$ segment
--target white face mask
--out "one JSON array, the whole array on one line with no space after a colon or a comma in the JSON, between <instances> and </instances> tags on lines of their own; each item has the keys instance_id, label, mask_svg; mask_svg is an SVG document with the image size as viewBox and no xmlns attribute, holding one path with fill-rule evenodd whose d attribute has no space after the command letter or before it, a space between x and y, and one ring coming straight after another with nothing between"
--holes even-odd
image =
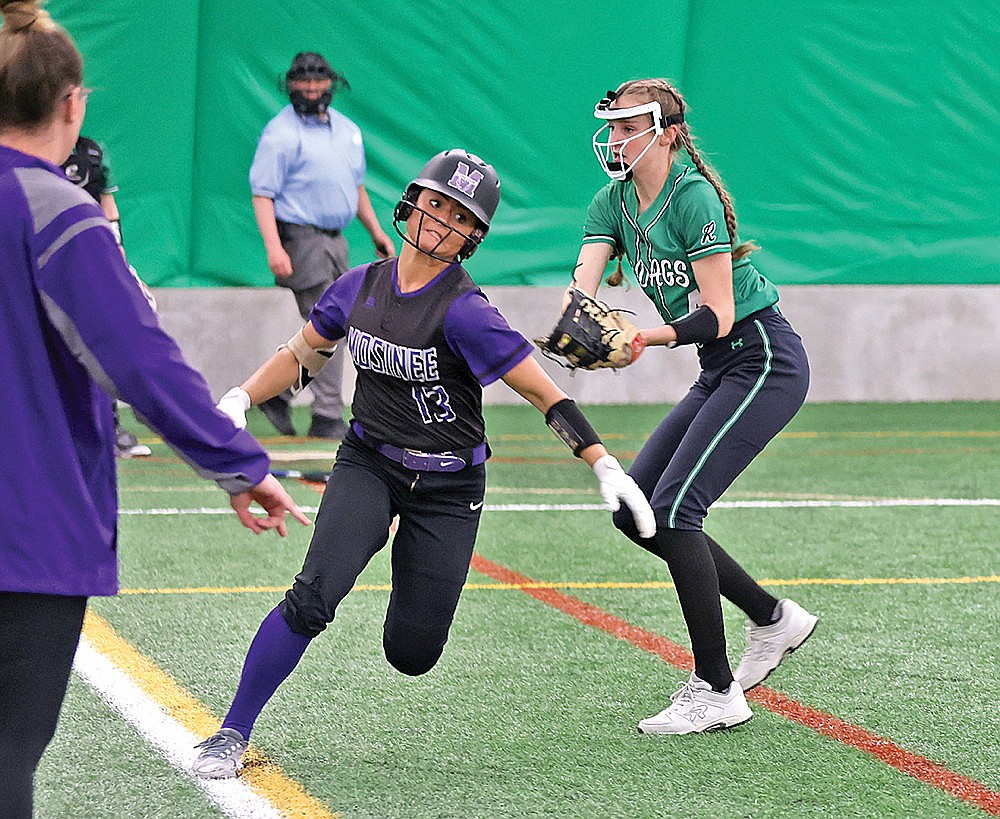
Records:
<instances>
[{"instance_id":1,"label":"white face mask","mask_svg":"<svg viewBox=\"0 0 1000 819\"><path fill-rule=\"evenodd\" d=\"M612 109L601 103L607 102L603 100L595 108L594 116L605 121L624 119L646 114L652 114L652 125L644 131L622 140L614 141L610 139L610 121L599 128L592 138L593 149L603 170L614 180L626 180L631 178L632 170L664 131L662 110L658 100L627 108ZM619 148L618 155L621 156L628 144L648 135L649 141L631 164L615 158L615 149ZM601 139L605 131L609 132L606 139Z\"/></svg>"}]
</instances>

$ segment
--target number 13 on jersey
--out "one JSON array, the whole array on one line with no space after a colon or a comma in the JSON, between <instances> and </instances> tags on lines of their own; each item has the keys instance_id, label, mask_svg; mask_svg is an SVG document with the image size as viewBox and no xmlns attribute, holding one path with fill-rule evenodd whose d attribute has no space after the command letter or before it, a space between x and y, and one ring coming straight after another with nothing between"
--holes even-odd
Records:
<instances>
[{"instance_id":1,"label":"number 13 on jersey","mask_svg":"<svg viewBox=\"0 0 1000 819\"><path fill-rule=\"evenodd\" d=\"M450 405L448 393L443 386L437 385L433 386L413 386L411 393L417 405L424 424L435 422L444 423L454 421L456 416Z\"/></svg>"}]
</instances>

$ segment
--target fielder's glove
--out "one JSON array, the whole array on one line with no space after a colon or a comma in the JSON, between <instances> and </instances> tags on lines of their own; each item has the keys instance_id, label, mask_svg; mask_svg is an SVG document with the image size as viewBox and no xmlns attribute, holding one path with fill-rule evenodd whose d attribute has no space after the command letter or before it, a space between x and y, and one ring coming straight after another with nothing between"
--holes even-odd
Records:
<instances>
[{"instance_id":1,"label":"fielder's glove","mask_svg":"<svg viewBox=\"0 0 1000 819\"><path fill-rule=\"evenodd\" d=\"M534 342L546 356L571 369L623 368L634 362L646 346L646 342L635 325L619 310L610 309L607 305L576 288L569 290L571 300L548 337L535 338Z\"/></svg>"},{"instance_id":2,"label":"fielder's glove","mask_svg":"<svg viewBox=\"0 0 1000 819\"><path fill-rule=\"evenodd\" d=\"M217 408L231 419L235 426L239 429L243 429L247 426L246 411L251 407L251 400L247 392L239 387L234 387L223 396L217 404Z\"/></svg>"},{"instance_id":3,"label":"fielder's glove","mask_svg":"<svg viewBox=\"0 0 1000 819\"><path fill-rule=\"evenodd\" d=\"M615 457L610 454L603 456L594 463L593 469L600 483L600 491L606 507L611 512L618 512L623 501L631 512L639 533L644 538L653 537L657 530L653 511L644 495L632 478L626 474Z\"/></svg>"}]
</instances>

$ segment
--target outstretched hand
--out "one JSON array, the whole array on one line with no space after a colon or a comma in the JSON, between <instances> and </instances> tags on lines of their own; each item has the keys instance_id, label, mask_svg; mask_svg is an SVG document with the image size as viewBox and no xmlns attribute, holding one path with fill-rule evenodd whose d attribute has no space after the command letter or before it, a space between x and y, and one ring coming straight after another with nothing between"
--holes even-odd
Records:
<instances>
[{"instance_id":1,"label":"outstretched hand","mask_svg":"<svg viewBox=\"0 0 1000 819\"><path fill-rule=\"evenodd\" d=\"M623 469L615 457L609 454L603 456L594 463L592 467L600 483L600 490L606 508L613 513L619 510L622 502L630 509L640 537L649 538L656 534L656 525L653 511L648 501L633 479Z\"/></svg>"},{"instance_id":2,"label":"outstretched hand","mask_svg":"<svg viewBox=\"0 0 1000 819\"><path fill-rule=\"evenodd\" d=\"M282 537L286 537L287 531L285 519L286 512L303 525L309 526L311 522L299 508L274 476L269 474L258 484L246 492L231 496L230 503L242 525L256 534L273 529ZM258 503L267 512L267 517L257 517L250 510L252 502Z\"/></svg>"}]
</instances>

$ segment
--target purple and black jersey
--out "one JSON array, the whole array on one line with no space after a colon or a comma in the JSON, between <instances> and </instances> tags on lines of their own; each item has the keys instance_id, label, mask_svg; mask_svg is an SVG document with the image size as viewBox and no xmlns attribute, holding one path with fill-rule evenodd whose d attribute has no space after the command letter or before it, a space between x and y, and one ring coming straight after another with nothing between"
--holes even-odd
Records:
<instances>
[{"instance_id":1,"label":"purple and black jersey","mask_svg":"<svg viewBox=\"0 0 1000 819\"><path fill-rule=\"evenodd\" d=\"M110 226L94 199L66 179L60 167L0 145L0 329L0 369L4 374L4 421L0 430L0 495L6 530L0 548L0 591L74 595L105 595L117 592L117 498L112 397L124 398L202 476L213 479L231 493L243 492L266 477L270 461L255 440L216 409L203 377L186 364L176 343L163 330L119 252Z\"/></svg>"},{"instance_id":2,"label":"purple and black jersey","mask_svg":"<svg viewBox=\"0 0 1000 819\"><path fill-rule=\"evenodd\" d=\"M532 353L531 344L509 325L458 263L448 266L418 292L400 293L394 259L367 264L348 271L330 287L314 308L310 318L315 330L332 342L345 338L358 373L352 411L353 417L374 440L431 453L474 448L485 441L485 423L482 413L482 388L503 376Z\"/></svg>"}]
</instances>

